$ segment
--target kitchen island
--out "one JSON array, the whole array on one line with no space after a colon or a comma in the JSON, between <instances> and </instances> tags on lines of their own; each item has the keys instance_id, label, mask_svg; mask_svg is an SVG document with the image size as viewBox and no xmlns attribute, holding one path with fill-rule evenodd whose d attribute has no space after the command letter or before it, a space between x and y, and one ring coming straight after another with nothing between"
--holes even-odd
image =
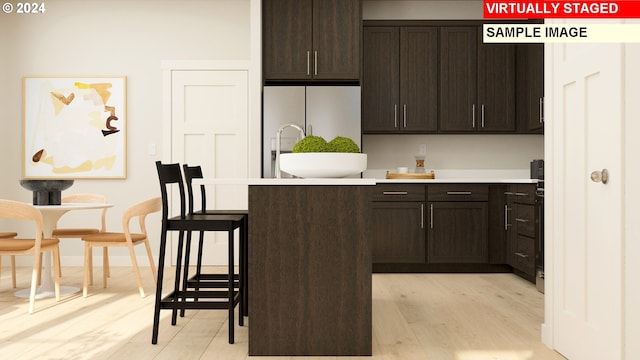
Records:
<instances>
[{"instance_id":1,"label":"kitchen island","mask_svg":"<svg viewBox=\"0 0 640 360\"><path fill-rule=\"evenodd\" d=\"M519 260L508 254L523 252L513 246L506 222L514 220L503 194L514 186L535 187L535 181L521 177L492 177L481 176L415 181L367 178L363 179L208 179L194 180L194 184L225 185L248 185L249 231L249 354L275 356L372 355L372 323L371 272L496 272L511 271L512 261ZM464 197L471 196L467 201L452 200L456 216L443 215L442 219L463 219L453 228L460 229L471 224L481 224L483 229L460 233L460 243L471 242L482 246L444 248L430 245L429 239L439 239L438 226L431 227L431 220L437 224L441 217L437 212L432 220L431 200L436 211L442 207L436 196L444 185ZM415 238L401 232L408 230L407 226L394 227L395 222L414 219ZM407 257L420 255L422 258L388 262L380 256L399 256L405 248ZM461 190L467 183L486 190L476 195ZM407 191L394 191L394 186L412 185ZM442 234L449 244L457 238ZM473 253L460 253L460 249L471 249ZM403 212L401 217L394 217L395 211ZM482 222L474 221L478 213ZM384 190L391 190L390 195L384 194ZM419 190L414 197L413 187ZM388 234L388 226L395 230ZM481 242L476 240L482 232ZM412 199L400 200L407 196Z\"/></svg>"},{"instance_id":2,"label":"kitchen island","mask_svg":"<svg viewBox=\"0 0 640 360\"><path fill-rule=\"evenodd\" d=\"M249 312L251 328L249 332L249 355L290 356L307 356L320 355L343 356L353 355L366 356L372 354L371 250L369 246L370 190L376 181L364 179L259 179L249 185Z\"/></svg>"}]
</instances>

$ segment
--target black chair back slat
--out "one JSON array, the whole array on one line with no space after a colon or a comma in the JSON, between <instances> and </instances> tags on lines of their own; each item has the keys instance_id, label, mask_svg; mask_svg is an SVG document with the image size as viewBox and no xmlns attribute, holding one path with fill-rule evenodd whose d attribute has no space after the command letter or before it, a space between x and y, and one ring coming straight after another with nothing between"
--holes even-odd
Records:
<instances>
[{"instance_id":1,"label":"black chair back slat","mask_svg":"<svg viewBox=\"0 0 640 360\"><path fill-rule=\"evenodd\" d=\"M172 164L162 164L160 161L156 161L156 166L160 183L163 208L163 221L169 218L168 194L170 185L177 183L179 188L180 202L180 215L183 219L186 215L185 190L180 165L176 163Z\"/></svg>"},{"instance_id":2,"label":"black chair back slat","mask_svg":"<svg viewBox=\"0 0 640 360\"><path fill-rule=\"evenodd\" d=\"M192 179L202 179L203 177L201 166L188 166L187 164L183 164L183 170L187 186L189 214L194 212L194 200L192 184ZM204 211L206 208L206 194L204 185L200 185L201 197L201 211Z\"/></svg>"}]
</instances>

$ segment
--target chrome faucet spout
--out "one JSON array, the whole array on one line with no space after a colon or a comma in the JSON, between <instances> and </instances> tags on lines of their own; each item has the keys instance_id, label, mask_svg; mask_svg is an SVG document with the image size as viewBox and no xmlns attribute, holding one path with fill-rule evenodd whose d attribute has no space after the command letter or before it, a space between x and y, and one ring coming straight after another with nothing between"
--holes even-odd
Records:
<instances>
[{"instance_id":1,"label":"chrome faucet spout","mask_svg":"<svg viewBox=\"0 0 640 360\"><path fill-rule=\"evenodd\" d=\"M285 124L278 129L276 136L276 158L275 162L274 167L275 178L281 178L280 161L281 145L281 141L282 133L285 129L290 127L295 129L299 132L299 137L298 141L303 139L305 137L305 133L303 128L296 124Z\"/></svg>"}]
</instances>

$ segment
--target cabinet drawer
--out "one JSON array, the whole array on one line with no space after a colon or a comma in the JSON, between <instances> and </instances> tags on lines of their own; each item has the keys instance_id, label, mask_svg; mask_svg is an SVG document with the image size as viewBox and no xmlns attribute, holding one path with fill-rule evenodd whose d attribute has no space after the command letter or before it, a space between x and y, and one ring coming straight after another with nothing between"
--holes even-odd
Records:
<instances>
[{"instance_id":1,"label":"cabinet drawer","mask_svg":"<svg viewBox=\"0 0 640 360\"><path fill-rule=\"evenodd\" d=\"M437 184L437 185L428 185L428 201L488 201L488 185L474 184Z\"/></svg>"},{"instance_id":2,"label":"cabinet drawer","mask_svg":"<svg viewBox=\"0 0 640 360\"><path fill-rule=\"evenodd\" d=\"M514 220L516 225L517 233L531 237L536 237L535 229L536 231L535 222L535 205L515 204L515 218Z\"/></svg>"},{"instance_id":3,"label":"cabinet drawer","mask_svg":"<svg viewBox=\"0 0 640 360\"><path fill-rule=\"evenodd\" d=\"M514 253L514 267L528 274L534 275L535 270L535 257L534 253L535 245L535 240L530 238L518 235L516 241L516 245Z\"/></svg>"},{"instance_id":4,"label":"cabinet drawer","mask_svg":"<svg viewBox=\"0 0 640 360\"><path fill-rule=\"evenodd\" d=\"M536 184L517 184L515 187L515 192L513 193L515 202L520 203L530 204L534 204L536 199L535 192L536 194Z\"/></svg>"},{"instance_id":5,"label":"cabinet drawer","mask_svg":"<svg viewBox=\"0 0 640 360\"><path fill-rule=\"evenodd\" d=\"M419 184L377 184L373 191L373 201L418 201L425 202L425 185Z\"/></svg>"}]
</instances>

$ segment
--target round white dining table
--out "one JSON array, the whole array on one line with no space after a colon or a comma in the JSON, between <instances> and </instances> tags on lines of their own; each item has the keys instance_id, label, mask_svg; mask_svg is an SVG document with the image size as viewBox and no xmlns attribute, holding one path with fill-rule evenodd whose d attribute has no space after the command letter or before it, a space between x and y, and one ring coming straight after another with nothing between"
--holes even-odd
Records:
<instances>
[{"instance_id":1,"label":"round white dining table","mask_svg":"<svg viewBox=\"0 0 640 360\"><path fill-rule=\"evenodd\" d=\"M65 213L75 210L83 210L100 209L112 207L114 204L96 203L64 203L60 205L38 205L34 206L42 212L43 224L43 234L45 238L51 238L53 230L55 229L58 221ZM36 294L36 299L55 297L55 286L52 269L52 253L48 251L43 254L44 262L41 284L37 289ZM69 295L80 291L80 287L66 286L60 286L60 296ZM15 297L29 298L29 289L23 289L14 293Z\"/></svg>"}]
</instances>

